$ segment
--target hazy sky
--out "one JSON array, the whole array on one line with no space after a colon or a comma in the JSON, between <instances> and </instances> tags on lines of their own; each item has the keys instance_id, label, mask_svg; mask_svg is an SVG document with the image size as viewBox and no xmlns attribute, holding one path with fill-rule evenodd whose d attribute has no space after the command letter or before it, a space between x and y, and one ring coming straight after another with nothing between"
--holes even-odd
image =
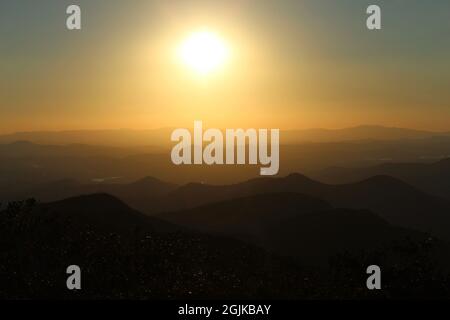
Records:
<instances>
[{"instance_id":1,"label":"hazy sky","mask_svg":"<svg viewBox=\"0 0 450 320\"><path fill-rule=\"evenodd\" d=\"M192 126L193 120L202 120L207 127L333 128L364 124L376 124L450 131L450 0L391 0L387 1L363 0L232 1L148 0L11 0L0 2L0 132L39 130L115 128L146 128ZM175 56L176 49L190 33L205 27L219 34L231 47L231 61L219 72L202 78L180 65ZM379 4L382 9L382 31L370 31L365 27L366 9L369 4ZM82 8L82 31L66 30L66 6L77 3Z\"/></svg>"}]
</instances>

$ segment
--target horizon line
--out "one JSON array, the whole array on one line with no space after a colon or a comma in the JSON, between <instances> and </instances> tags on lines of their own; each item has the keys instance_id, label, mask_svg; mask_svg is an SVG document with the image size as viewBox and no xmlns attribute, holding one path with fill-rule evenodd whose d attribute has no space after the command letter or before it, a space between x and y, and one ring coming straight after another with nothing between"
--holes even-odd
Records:
<instances>
[{"instance_id":1,"label":"horizon line","mask_svg":"<svg viewBox=\"0 0 450 320\"><path fill-rule=\"evenodd\" d=\"M80 132L125 131L132 131L136 132L149 131L155 131L170 130L178 128L174 126L172 127L164 126L166 127L150 128L135 129L129 128L108 128L86 129L66 129L44 130L25 130L4 132L0 132L0 136L14 135L17 134L40 133L59 133ZM424 129L407 127L376 124L362 124L358 125L341 127L328 128L322 127L294 128L280 129L280 131L309 131L313 130L334 131L362 128L372 128L395 129L400 129L420 132L437 133L450 133L450 128L447 130L440 130ZM249 129L252 127L236 127L239 128L245 129ZM218 128L223 130L227 128L225 128ZM190 128L185 126L183 128Z\"/></svg>"}]
</instances>

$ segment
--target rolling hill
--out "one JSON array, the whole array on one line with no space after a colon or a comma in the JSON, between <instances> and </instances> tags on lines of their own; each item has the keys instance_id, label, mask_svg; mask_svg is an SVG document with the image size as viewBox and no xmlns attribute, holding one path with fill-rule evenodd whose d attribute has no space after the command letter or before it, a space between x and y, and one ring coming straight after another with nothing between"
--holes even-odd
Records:
<instances>
[{"instance_id":1,"label":"rolling hill","mask_svg":"<svg viewBox=\"0 0 450 320\"><path fill-rule=\"evenodd\" d=\"M324 200L336 207L355 209L368 209L378 214L387 221L397 225L435 234L448 239L450 227L450 202L445 199L430 195L399 180L388 176L375 176L357 183L337 185L331 185L318 182L299 174L292 174L283 178L260 178L237 184L221 186L214 186L202 184L190 184L183 186L164 196L154 206L159 206L158 210L172 211L176 210L196 207L204 204L264 193L283 192L291 192L304 194Z\"/></svg>"},{"instance_id":2,"label":"rolling hill","mask_svg":"<svg viewBox=\"0 0 450 320\"><path fill-rule=\"evenodd\" d=\"M80 184L71 180L63 180L48 184L39 185L31 188L25 192L16 194L15 199L23 199L27 197L35 197L43 201L52 201L78 195L102 192L111 194L119 198L137 210L150 214L183 210L217 202L260 194L285 192L290 193L299 193L327 201L331 206L360 210L370 210L389 222L404 227L411 228L431 233L449 240L450 220L450 201L424 192L398 179L381 175L372 177L355 183L339 184L327 184L316 181L300 174L292 174L281 178L258 178L235 184L227 185L211 185L199 183L191 183L181 186L168 183L149 177L127 184L112 183Z\"/></svg>"},{"instance_id":3,"label":"rolling hill","mask_svg":"<svg viewBox=\"0 0 450 320\"><path fill-rule=\"evenodd\" d=\"M308 264L323 264L331 257L337 254L345 252L374 251L395 241L399 242L407 238L416 240L425 239L427 235L393 226L378 216L367 210L336 209L322 200L296 193L270 193L229 200L181 211L159 214L159 218L202 232L232 237L255 244L278 254L294 257Z\"/></svg>"},{"instance_id":4,"label":"rolling hill","mask_svg":"<svg viewBox=\"0 0 450 320\"><path fill-rule=\"evenodd\" d=\"M174 231L179 229L179 228L156 218L145 215L131 208L116 197L104 193L98 194L83 195L66 199L60 201L38 204L28 216L33 220L45 221L61 223L67 225L68 230L72 230L76 233L80 230L91 230L96 232L105 234L114 233L122 235L130 235L137 230L148 232ZM43 229L47 226L42 225Z\"/></svg>"},{"instance_id":5,"label":"rolling hill","mask_svg":"<svg viewBox=\"0 0 450 320\"><path fill-rule=\"evenodd\" d=\"M368 178L375 175L388 175L400 179L429 193L449 198L450 200L450 158L446 158L437 162L429 163L390 163L371 167L355 168L332 167L322 171L318 176L321 180L333 183L349 183Z\"/></svg>"}]
</instances>

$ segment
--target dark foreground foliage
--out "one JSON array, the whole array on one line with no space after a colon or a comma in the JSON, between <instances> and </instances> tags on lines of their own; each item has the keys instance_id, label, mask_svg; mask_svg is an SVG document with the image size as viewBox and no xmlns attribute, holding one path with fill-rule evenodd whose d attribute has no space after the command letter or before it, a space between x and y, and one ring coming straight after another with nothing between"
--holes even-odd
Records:
<instances>
[{"instance_id":1,"label":"dark foreground foliage","mask_svg":"<svg viewBox=\"0 0 450 320\"><path fill-rule=\"evenodd\" d=\"M449 297L450 280L439 263L434 263L440 244L432 240L422 243L407 241L395 244L378 252L343 253L330 258L330 265L321 267L308 267L306 262L300 262L275 256L259 248L229 239L183 231L166 232L142 230L136 227L128 234L110 233L91 225L80 226L70 221L38 216L35 209L36 205L34 200L10 203L0 214L0 299L125 299L266 298L278 299L423 298ZM366 287L366 267L371 264L381 265L383 290L369 291ZM82 290L69 291L66 287L66 268L71 264L80 265L82 272Z\"/></svg>"}]
</instances>

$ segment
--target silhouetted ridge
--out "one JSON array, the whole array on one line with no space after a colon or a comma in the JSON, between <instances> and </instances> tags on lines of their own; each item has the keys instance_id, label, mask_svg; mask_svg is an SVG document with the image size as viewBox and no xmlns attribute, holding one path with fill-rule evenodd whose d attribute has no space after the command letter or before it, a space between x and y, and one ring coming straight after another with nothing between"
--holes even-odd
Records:
<instances>
[{"instance_id":1,"label":"silhouetted ridge","mask_svg":"<svg viewBox=\"0 0 450 320\"><path fill-rule=\"evenodd\" d=\"M292 173L288 175L283 178L287 180L301 181L314 183L318 183L317 182L302 174L298 173Z\"/></svg>"},{"instance_id":2,"label":"silhouetted ridge","mask_svg":"<svg viewBox=\"0 0 450 320\"><path fill-rule=\"evenodd\" d=\"M371 184L369 183L378 184L396 184L406 186L408 186L408 184L402 181L401 180L388 175L377 175L370 177L355 184L365 184L363 183Z\"/></svg>"},{"instance_id":3,"label":"silhouetted ridge","mask_svg":"<svg viewBox=\"0 0 450 320\"><path fill-rule=\"evenodd\" d=\"M273 222L294 216L316 211L327 210L332 208L329 204L322 200L302 194L294 193L267 193L223 201L198 207L188 210L161 214L160 217L171 222L196 228L204 231L213 232L221 232L237 234L251 233L256 230L267 228Z\"/></svg>"},{"instance_id":4,"label":"silhouetted ridge","mask_svg":"<svg viewBox=\"0 0 450 320\"><path fill-rule=\"evenodd\" d=\"M231 189L233 186L217 186L199 183L189 183L184 185L177 188L168 194L168 199L172 198L172 197L184 203L186 199L186 201L196 201L196 199L197 195L202 194L213 192L226 189ZM199 201L199 205L204 204L204 200L197 199Z\"/></svg>"},{"instance_id":5,"label":"silhouetted ridge","mask_svg":"<svg viewBox=\"0 0 450 320\"><path fill-rule=\"evenodd\" d=\"M146 187L150 187L159 186L157 187L164 186L176 186L175 184L171 184L163 181L154 177L148 176L131 183L129 185Z\"/></svg>"},{"instance_id":6,"label":"silhouetted ridge","mask_svg":"<svg viewBox=\"0 0 450 320\"><path fill-rule=\"evenodd\" d=\"M323 171L320 175L323 180L334 183L352 183L356 181L360 181L376 175L387 175L405 182L425 192L450 199L450 158L445 158L433 163L420 163L414 162L388 163L371 167L350 168L340 167L331 167Z\"/></svg>"},{"instance_id":7,"label":"silhouetted ridge","mask_svg":"<svg viewBox=\"0 0 450 320\"><path fill-rule=\"evenodd\" d=\"M192 183L188 183L178 188L177 191L192 190L200 190L215 187L212 185L204 184L196 182L190 182Z\"/></svg>"},{"instance_id":8,"label":"silhouetted ridge","mask_svg":"<svg viewBox=\"0 0 450 320\"><path fill-rule=\"evenodd\" d=\"M81 207L87 209L96 208L101 205L103 209L126 210L132 210L125 203L116 197L106 193L94 193L96 194L81 195L50 203L46 204L53 207L64 206L69 206L73 207L76 206Z\"/></svg>"},{"instance_id":9,"label":"silhouetted ridge","mask_svg":"<svg viewBox=\"0 0 450 320\"><path fill-rule=\"evenodd\" d=\"M41 217L50 220L67 221L68 224L81 228L92 228L98 231L109 233L114 232L119 234L128 233L132 233L136 228L149 231L160 230L164 231L176 228L158 219L147 216L131 208L119 199L111 195L103 193L84 195L70 198L55 202L42 204L38 206L33 216Z\"/></svg>"},{"instance_id":10,"label":"silhouetted ridge","mask_svg":"<svg viewBox=\"0 0 450 320\"><path fill-rule=\"evenodd\" d=\"M280 178L275 177L257 178L251 179L242 183L234 184L228 186L247 185L271 185L279 183L288 184L288 185L292 184L313 185L317 185L322 183L315 181L308 177L302 174L298 173L292 173L284 177L278 177Z\"/></svg>"},{"instance_id":11,"label":"silhouetted ridge","mask_svg":"<svg viewBox=\"0 0 450 320\"><path fill-rule=\"evenodd\" d=\"M355 252L362 250L373 250L393 241L400 241L406 237L423 240L426 236L420 233L396 227L392 225L376 214L368 210L360 210L340 208L335 209L325 201L303 194L286 192L261 194L224 201L182 211L161 214L160 217L169 221L198 231L229 236L255 244L276 253L293 257L313 263L324 263L329 257L346 251Z\"/></svg>"},{"instance_id":12,"label":"silhouetted ridge","mask_svg":"<svg viewBox=\"0 0 450 320\"><path fill-rule=\"evenodd\" d=\"M421 191L401 180L387 175L376 175L371 177L370 177L359 182L352 184L348 184L354 187L364 187L372 189L376 189L381 191L392 190L395 192L401 192L422 193Z\"/></svg>"},{"instance_id":13,"label":"silhouetted ridge","mask_svg":"<svg viewBox=\"0 0 450 320\"><path fill-rule=\"evenodd\" d=\"M157 205L166 211L173 211L192 208L211 203L266 193L298 193L310 196L318 199L322 199L335 207L354 209L368 209L379 215L387 221L397 225L433 233L438 236L448 239L448 231L450 227L450 202L446 200L428 194L396 178L386 175L376 175L355 183L335 185L321 183L308 178L300 174L292 174L282 178L259 178L233 185L215 186L199 184L189 184L170 193L168 197L161 200Z\"/></svg>"}]
</instances>

